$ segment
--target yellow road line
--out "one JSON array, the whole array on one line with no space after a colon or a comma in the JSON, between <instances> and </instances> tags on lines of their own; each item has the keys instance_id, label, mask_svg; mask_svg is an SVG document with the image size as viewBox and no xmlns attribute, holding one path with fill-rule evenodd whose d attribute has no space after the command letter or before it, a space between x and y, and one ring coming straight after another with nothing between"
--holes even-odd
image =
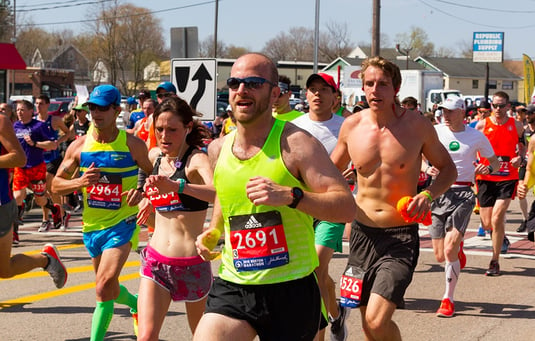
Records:
<instances>
[{"instance_id":1,"label":"yellow road line","mask_svg":"<svg viewBox=\"0 0 535 341\"><path fill-rule=\"evenodd\" d=\"M22 297L11 300L0 302L0 309L11 307L15 305L27 304L46 299L48 299L78 292L91 289L95 287L95 282L90 282L92 283L87 283L55 290L43 293L32 295ZM131 274L123 275L119 277L119 281L123 282L139 278L139 273L136 272Z\"/></svg>"},{"instance_id":2,"label":"yellow road line","mask_svg":"<svg viewBox=\"0 0 535 341\"><path fill-rule=\"evenodd\" d=\"M0 279L0 281L7 281L21 279L35 278L39 277L50 276L46 271L41 270L39 271L34 271L18 275L14 277L7 279ZM86 266L82 266L70 268L66 268L69 275L76 273L80 273L91 272L94 270L92 265L88 265ZM126 262L123 268L140 267L140 260L130 261Z\"/></svg>"},{"instance_id":3,"label":"yellow road line","mask_svg":"<svg viewBox=\"0 0 535 341\"><path fill-rule=\"evenodd\" d=\"M84 244L66 244L68 245L64 245L58 246L60 245L55 245L58 250L66 250L78 248L82 247L86 248ZM35 250L24 252L23 253L23 254L30 255L37 254L41 253L41 249L37 250Z\"/></svg>"}]
</instances>

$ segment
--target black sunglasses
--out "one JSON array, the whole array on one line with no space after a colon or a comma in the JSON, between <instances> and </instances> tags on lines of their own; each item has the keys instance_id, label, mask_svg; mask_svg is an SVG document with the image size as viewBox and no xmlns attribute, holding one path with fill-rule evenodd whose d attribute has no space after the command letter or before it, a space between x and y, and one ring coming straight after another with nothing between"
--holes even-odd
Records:
<instances>
[{"instance_id":1,"label":"black sunglasses","mask_svg":"<svg viewBox=\"0 0 535 341\"><path fill-rule=\"evenodd\" d=\"M492 106L495 108L501 109L505 108L507 104L498 104L492 103Z\"/></svg>"},{"instance_id":2,"label":"black sunglasses","mask_svg":"<svg viewBox=\"0 0 535 341\"><path fill-rule=\"evenodd\" d=\"M233 90L237 90L242 83L244 84L245 88L250 89L258 89L265 83L267 83L273 86L275 86L275 84L268 80L260 77L252 77L242 78L232 77L227 79L227 84L229 88Z\"/></svg>"},{"instance_id":3,"label":"black sunglasses","mask_svg":"<svg viewBox=\"0 0 535 341\"><path fill-rule=\"evenodd\" d=\"M158 93L157 96L160 100L161 99L169 97L173 97L171 96L175 95L171 92L161 92L163 93Z\"/></svg>"},{"instance_id":4,"label":"black sunglasses","mask_svg":"<svg viewBox=\"0 0 535 341\"><path fill-rule=\"evenodd\" d=\"M90 111L94 111L99 110L97 111L103 112L108 111L112 105L113 104L111 104L104 106L100 106L92 103L88 103L88 107Z\"/></svg>"}]
</instances>

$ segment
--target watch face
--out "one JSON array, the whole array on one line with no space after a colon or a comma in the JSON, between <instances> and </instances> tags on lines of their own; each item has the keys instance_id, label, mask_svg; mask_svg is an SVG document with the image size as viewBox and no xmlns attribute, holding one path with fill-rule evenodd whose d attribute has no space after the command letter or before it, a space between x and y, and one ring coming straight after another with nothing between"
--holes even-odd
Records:
<instances>
[{"instance_id":1,"label":"watch face","mask_svg":"<svg viewBox=\"0 0 535 341\"><path fill-rule=\"evenodd\" d=\"M292 188L292 196L294 197L294 201L295 199L300 200L303 196L303 192L300 187L296 187Z\"/></svg>"}]
</instances>

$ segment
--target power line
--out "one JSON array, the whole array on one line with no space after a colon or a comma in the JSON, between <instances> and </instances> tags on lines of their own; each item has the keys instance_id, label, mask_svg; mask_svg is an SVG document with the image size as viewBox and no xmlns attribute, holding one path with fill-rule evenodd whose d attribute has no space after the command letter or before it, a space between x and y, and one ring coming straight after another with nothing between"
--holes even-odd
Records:
<instances>
[{"instance_id":1,"label":"power line","mask_svg":"<svg viewBox=\"0 0 535 341\"><path fill-rule=\"evenodd\" d=\"M522 29L531 28L535 27L535 24L520 26L511 26L493 25L487 24L480 22L471 21L467 19L454 15L446 11L436 7L428 3L423 0L418 0L418 1L431 8L438 12L439 12L445 15L461 21L465 23L469 23L474 25L497 29ZM438 1L440 0L435 0Z\"/></svg>"},{"instance_id":2,"label":"power line","mask_svg":"<svg viewBox=\"0 0 535 341\"><path fill-rule=\"evenodd\" d=\"M99 19L97 18L91 21L100 21L114 19L120 19L124 18L142 16L164 12L173 11L210 4L215 2L215 0L209 0L211 1L200 2L200 3L182 6L171 8L159 10L152 11L144 13L139 13L119 16L111 17L107 17L104 19ZM77 20L57 22L41 23L17 24L18 27L35 26L62 25L65 24L73 24L90 21L85 19L83 20ZM103 0L106 1L111 1L109 0Z\"/></svg>"},{"instance_id":3,"label":"power line","mask_svg":"<svg viewBox=\"0 0 535 341\"><path fill-rule=\"evenodd\" d=\"M82 6L86 5L101 4L101 3L113 1L114 0L99 0L95 1L90 1L75 3L66 4L64 3L57 3L57 5L49 7L34 8L22 9L18 9L17 7L17 12L27 12L42 11L55 9L59 8L74 7Z\"/></svg>"},{"instance_id":4,"label":"power line","mask_svg":"<svg viewBox=\"0 0 535 341\"><path fill-rule=\"evenodd\" d=\"M443 0L434 0L434 1L460 7L474 9L499 13L511 13L524 14L535 13L535 10L520 10L491 8L486 7L482 7L464 4L461 4L449 1Z\"/></svg>"},{"instance_id":5,"label":"power line","mask_svg":"<svg viewBox=\"0 0 535 341\"><path fill-rule=\"evenodd\" d=\"M23 8L32 8L36 6L46 6L53 5L70 4L82 2L88 0L73 0L71 1L67 0L62 2L60 1L54 2L50 2L35 4L20 4L16 6L18 8L16 9Z\"/></svg>"}]
</instances>

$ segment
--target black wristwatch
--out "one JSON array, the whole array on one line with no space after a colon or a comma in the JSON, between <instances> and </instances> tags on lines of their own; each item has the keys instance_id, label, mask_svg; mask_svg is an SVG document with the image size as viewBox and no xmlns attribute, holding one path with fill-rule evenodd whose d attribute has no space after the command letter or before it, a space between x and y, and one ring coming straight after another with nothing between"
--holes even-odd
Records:
<instances>
[{"instance_id":1,"label":"black wristwatch","mask_svg":"<svg viewBox=\"0 0 535 341\"><path fill-rule=\"evenodd\" d=\"M303 197L304 195L304 193L301 188L297 187L293 187L291 190L291 194L293 199L292 203L287 206L295 209Z\"/></svg>"}]
</instances>

